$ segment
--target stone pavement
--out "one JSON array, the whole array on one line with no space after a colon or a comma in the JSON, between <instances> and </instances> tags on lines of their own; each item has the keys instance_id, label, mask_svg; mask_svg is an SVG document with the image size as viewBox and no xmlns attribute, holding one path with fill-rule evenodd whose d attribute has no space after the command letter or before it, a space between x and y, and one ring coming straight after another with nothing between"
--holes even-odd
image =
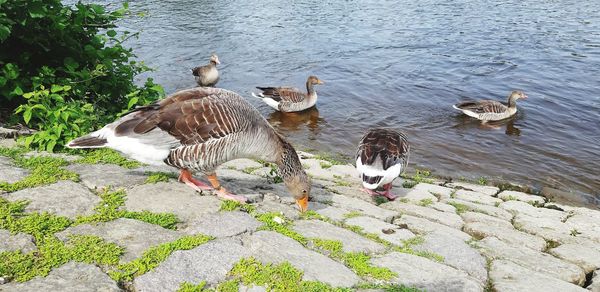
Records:
<instances>
[{"instance_id":1,"label":"stone pavement","mask_svg":"<svg viewBox=\"0 0 600 292\"><path fill-rule=\"evenodd\" d=\"M337 287L350 290L387 289L398 291L411 287L427 291L600 291L600 212L584 208L565 206L549 202L539 196L462 182L419 182L411 188L402 188L401 178L393 191L400 196L396 201L378 204L361 190L352 165L334 165L306 153L300 153L303 165L314 180L309 214L301 216L282 183L275 183L269 167L252 160L244 159L228 162L217 171L227 189L249 196L253 202L250 208L228 207L214 195L197 193L173 179L156 183L146 183L148 167L129 169L109 164L78 164L74 158L65 168L78 174L80 182L63 181L12 192L0 192L0 204L25 200L24 214L48 212L71 222L51 235L68 247L73 235L93 235L122 248L118 262L106 263L73 259L50 269L48 273L20 282L19 277L1 268L18 263L2 263L17 254L38 256L40 245L34 232L24 229L17 232L0 229L0 291L177 291L185 282L225 291L221 283L237 280L233 269L242 259L253 258L265 264L288 263L301 272L303 281L317 281L330 288ZM146 270L136 270L132 277L118 278L112 273L144 257L149 249L171 244L175 247ZM0 156L0 182L14 183L27 177L31 171L15 166L10 158ZM276 286L249 281L251 277L238 280L234 290L253 291L277 290ZM169 214L179 221L169 230L159 222L141 218L143 214ZM191 248L179 248L179 241L198 234L210 236L211 240ZM107 212L114 199L108 199L102 190L109 187L113 190L124 189L123 203ZM0 216L0 226L7 226L12 219ZM93 221L95 214L107 219ZM362 264L356 264L356 258L363 258Z\"/></svg>"}]
</instances>

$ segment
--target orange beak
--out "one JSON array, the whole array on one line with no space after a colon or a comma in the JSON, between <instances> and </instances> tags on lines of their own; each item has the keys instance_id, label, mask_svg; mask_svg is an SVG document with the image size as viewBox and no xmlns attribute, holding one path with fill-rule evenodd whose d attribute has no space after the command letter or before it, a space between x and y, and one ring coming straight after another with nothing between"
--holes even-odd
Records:
<instances>
[{"instance_id":1,"label":"orange beak","mask_svg":"<svg viewBox=\"0 0 600 292\"><path fill-rule=\"evenodd\" d=\"M301 199L296 200L297 204L299 207L301 212L306 212L308 209L308 196L305 197Z\"/></svg>"},{"instance_id":2,"label":"orange beak","mask_svg":"<svg viewBox=\"0 0 600 292\"><path fill-rule=\"evenodd\" d=\"M318 81L317 79L317 84L324 84L324 82L323 81L319 79Z\"/></svg>"}]
</instances>

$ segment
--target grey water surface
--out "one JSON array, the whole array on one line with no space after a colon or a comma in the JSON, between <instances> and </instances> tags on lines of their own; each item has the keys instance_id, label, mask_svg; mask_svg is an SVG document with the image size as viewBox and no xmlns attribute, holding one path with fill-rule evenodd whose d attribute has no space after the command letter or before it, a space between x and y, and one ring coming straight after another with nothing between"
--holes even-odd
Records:
<instances>
[{"instance_id":1,"label":"grey water surface","mask_svg":"<svg viewBox=\"0 0 600 292\"><path fill-rule=\"evenodd\" d=\"M456 177L502 179L535 186L550 186L572 191L576 194L588 193L600 200L600 1L559 1L537 0L480 1L470 0L448 1L281 1L213 1L148 0L130 3L132 15L119 22L123 29L140 32L139 38L131 38L127 43L141 59L156 70L141 77L151 77L169 92L196 86L190 68L207 62L211 53L216 51L221 61L219 87L236 91L249 100L281 132L302 150L308 148L353 156L358 141L366 129L373 127L393 127L406 132L412 145L410 172L416 167L433 169L434 174ZM255 86L288 85L303 89L306 77L315 74L327 84L317 87L319 98L316 108L297 114L280 114L250 95ZM522 89L530 98L518 103L518 117L508 121L484 126L452 109L452 104L469 99L495 99L504 101L512 89ZM116 8L118 0L110 4Z\"/></svg>"}]
</instances>

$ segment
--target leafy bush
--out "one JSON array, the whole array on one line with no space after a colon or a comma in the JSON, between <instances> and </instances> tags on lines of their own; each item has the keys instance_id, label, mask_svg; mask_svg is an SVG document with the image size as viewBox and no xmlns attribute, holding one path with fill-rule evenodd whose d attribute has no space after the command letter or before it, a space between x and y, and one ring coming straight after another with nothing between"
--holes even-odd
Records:
<instances>
[{"instance_id":1,"label":"leafy bush","mask_svg":"<svg viewBox=\"0 0 600 292\"><path fill-rule=\"evenodd\" d=\"M133 51L122 46L125 40L136 35L126 31L118 33L114 30L116 21L127 13L127 4L114 11L107 11L102 5L78 3L72 6L65 6L58 0L9 1L0 0L0 105L16 109L15 114L11 119L12 123L22 122L40 131L26 140L26 144L39 149L51 151L61 148L68 140L86 133L106 123L135 106L149 103L165 95L162 87L148 79L143 86L136 86L133 81L134 76L150 69L142 63L135 61Z\"/></svg>"}]
</instances>

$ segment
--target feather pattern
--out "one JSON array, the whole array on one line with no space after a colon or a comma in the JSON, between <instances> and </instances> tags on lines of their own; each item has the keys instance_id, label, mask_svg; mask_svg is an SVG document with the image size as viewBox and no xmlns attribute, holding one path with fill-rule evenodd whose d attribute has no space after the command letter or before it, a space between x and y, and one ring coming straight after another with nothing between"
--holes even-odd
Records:
<instances>
[{"instance_id":1,"label":"feather pattern","mask_svg":"<svg viewBox=\"0 0 600 292\"><path fill-rule=\"evenodd\" d=\"M483 121L496 121L506 119L516 114L517 110L516 104L516 100L527 97L522 91L514 91L509 95L507 105L498 101L492 100L468 101L453 105L454 108L461 111L467 115Z\"/></svg>"},{"instance_id":2,"label":"feather pattern","mask_svg":"<svg viewBox=\"0 0 600 292\"><path fill-rule=\"evenodd\" d=\"M219 80L220 77L216 65L220 63L217 55L213 54L210 59L210 61L207 65L201 66L196 67L192 69L192 73L198 85L204 87L214 87Z\"/></svg>"},{"instance_id":3,"label":"feather pattern","mask_svg":"<svg viewBox=\"0 0 600 292\"><path fill-rule=\"evenodd\" d=\"M356 166L365 187L371 189L375 189L380 186L391 182L405 170L408 162L410 147L407 138L403 133L390 129L377 128L369 130L363 137L359 143L356 155Z\"/></svg>"},{"instance_id":4,"label":"feather pattern","mask_svg":"<svg viewBox=\"0 0 600 292\"><path fill-rule=\"evenodd\" d=\"M316 76L309 76L306 83L307 93L305 93L294 87L255 87L262 92L257 94L252 93L255 97L260 98L268 105L277 110L284 112L295 112L307 109L315 105L318 97L314 88L314 84L323 84Z\"/></svg>"}]
</instances>

